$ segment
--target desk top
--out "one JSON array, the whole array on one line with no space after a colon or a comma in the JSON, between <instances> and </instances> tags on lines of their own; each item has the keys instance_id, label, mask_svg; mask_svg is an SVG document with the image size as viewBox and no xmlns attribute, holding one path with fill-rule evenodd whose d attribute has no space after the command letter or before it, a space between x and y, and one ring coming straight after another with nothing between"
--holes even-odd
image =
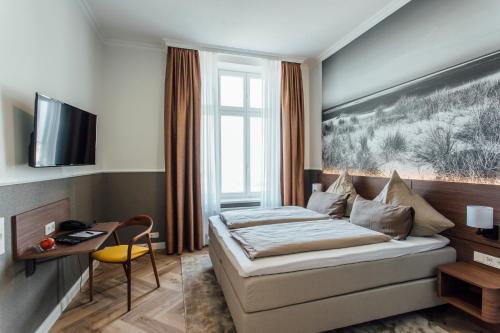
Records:
<instances>
[{"instance_id":1,"label":"desk top","mask_svg":"<svg viewBox=\"0 0 500 333\"><path fill-rule=\"evenodd\" d=\"M98 250L101 245L108 239L119 225L119 222L108 222L104 223L98 223L88 231L105 231L108 233L105 235L88 240L75 245L56 244L54 249L39 253L32 248L28 248L20 255L16 259L22 260L47 258L81 254L92 252ZM61 233L68 232L69 231L65 231Z\"/></svg>"}]
</instances>

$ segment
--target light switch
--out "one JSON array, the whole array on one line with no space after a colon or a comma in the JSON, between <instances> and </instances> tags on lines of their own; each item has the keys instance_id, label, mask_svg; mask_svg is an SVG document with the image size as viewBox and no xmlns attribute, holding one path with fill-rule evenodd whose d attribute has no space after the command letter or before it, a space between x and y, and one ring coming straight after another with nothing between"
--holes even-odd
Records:
<instances>
[{"instance_id":1,"label":"light switch","mask_svg":"<svg viewBox=\"0 0 500 333\"><path fill-rule=\"evenodd\" d=\"M4 219L2 216L0 219L0 255L3 255L5 252L5 224Z\"/></svg>"}]
</instances>

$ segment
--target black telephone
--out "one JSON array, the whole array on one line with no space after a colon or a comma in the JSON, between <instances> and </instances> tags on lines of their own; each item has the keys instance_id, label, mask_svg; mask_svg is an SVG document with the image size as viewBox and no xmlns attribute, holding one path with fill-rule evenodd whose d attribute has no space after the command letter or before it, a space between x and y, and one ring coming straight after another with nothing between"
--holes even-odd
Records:
<instances>
[{"instance_id":1,"label":"black telephone","mask_svg":"<svg viewBox=\"0 0 500 333\"><path fill-rule=\"evenodd\" d=\"M89 229L95 226L95 222L84 222L76 220L66 220L68 221L61 222L59 226L60 230L65 230L69 231L76 230L84 230Z\"/></svg>"}]
</instances>

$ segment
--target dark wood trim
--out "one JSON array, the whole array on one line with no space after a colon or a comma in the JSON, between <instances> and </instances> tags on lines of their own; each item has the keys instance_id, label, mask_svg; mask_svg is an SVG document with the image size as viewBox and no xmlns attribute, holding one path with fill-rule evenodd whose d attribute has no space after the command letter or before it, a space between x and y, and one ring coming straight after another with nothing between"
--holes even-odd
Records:
<instances>
[{"instance_id":1,"label":"dark wood trim","mask_svg":"<svg viewBox=\"0 0 500 333\"><path fill-rule=\"evenodd\" d=\"M311 169L308 169L304 170L304 198L306 205L308 201L312 192L312 184L315 183L320 183L320 177L322 173L322 171L321 170ZM323 190L327 190L324 187Z\"/></svg>"}]
</instances>

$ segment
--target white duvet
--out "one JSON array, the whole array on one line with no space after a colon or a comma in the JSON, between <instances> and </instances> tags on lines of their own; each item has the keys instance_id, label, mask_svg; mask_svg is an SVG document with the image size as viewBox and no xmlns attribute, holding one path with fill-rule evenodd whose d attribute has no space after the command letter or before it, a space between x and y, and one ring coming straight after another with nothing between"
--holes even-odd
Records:
<instances>
[{"instance_id":1,"label":"white duvet","mask_svg":"<svg viewBox=\"0 0 500 333\"><path fill-rule=\"evenodd\" d=\"M359 246L347 248L317 251L292 254L250 260L246 255L239 245L232 237L228 229L218 216L214 216L210 218L210 227L233 265L237 270L240 276L245 277L283 273L304 270L336 266L355 263L393 258L406 255L438 249L446 246L450 242L447 238L440 235L436 235L429 237L408 237L405 241L392 240L383 243Z\"/></svg>"}]
</instances>

